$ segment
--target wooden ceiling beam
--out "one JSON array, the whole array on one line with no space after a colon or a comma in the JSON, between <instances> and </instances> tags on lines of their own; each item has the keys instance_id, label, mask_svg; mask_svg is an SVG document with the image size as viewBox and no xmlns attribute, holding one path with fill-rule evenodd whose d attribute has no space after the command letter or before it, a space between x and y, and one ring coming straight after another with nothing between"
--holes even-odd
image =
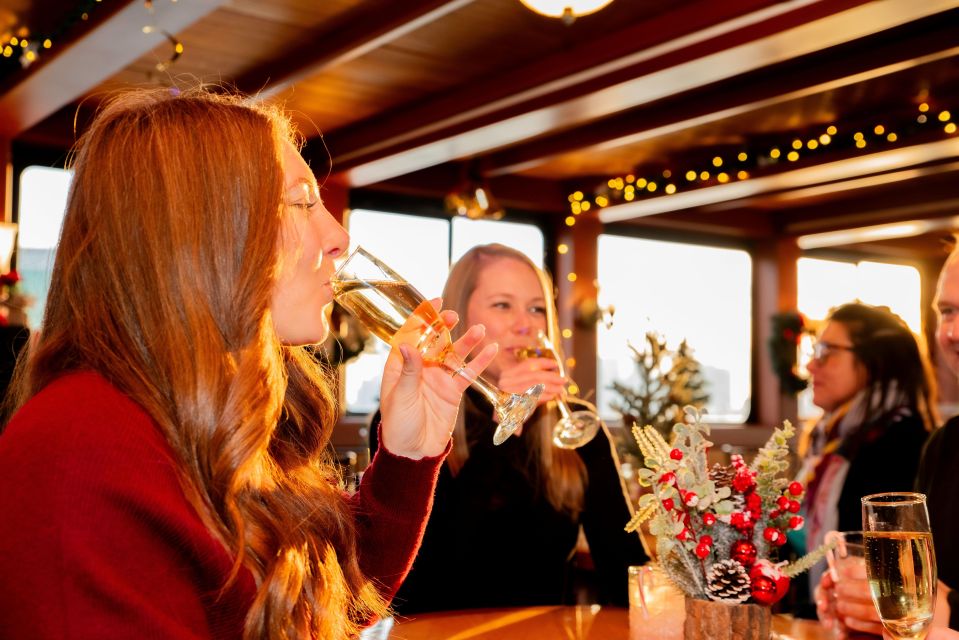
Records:
<instances>
[{"instance_id":1,"label":"wooden ceiling beam","mask_svg":"<svg viewBox=\"0 0 959 640\"><path fill-rule=\"evenodd\" d=\"M488 180L487 185L490 191L503 207L511 209L549 213L558 216L566 216L566 187L559 181L519 176L503 176ZM378 183L372 189L378 191L431 198L440 200L465 179L459 166L451 164L445 164L404 175Z\"/></svg>"},{"instance_id":2,"label":"wooden ceiling beam","mask_svg":"<svg viewBox=\"0 0 959 640\"><path fill-rule=\"evenodd\" d=\"M566 131L488 156L484 160L487 175L493 176L530 170L569 152L599 152L648 141L804 98L902 72L945 59L959 57L959 48L956 44L955 30L947 20L934 32L925 31L909 35L900 41L872 43L843 55L835 51L817 53L785 68L780 65L651 105L606 118L571 131Z\"/></svg>"},{"instance_id":3,"label":"wooden ceiling beam","mask_svg":"<svg viewBox=\"0 0 959 640\"><path fill-rule=\"evenodd\" d=\"M640 52L654 57L580 85L582 92L573 87L505 113L501 112L458 124L454 127L410 140L406 132L382 130L375 148L358 149L331 135L339 167L344 167L349 184L366 185L454 159L474 156L510 146L560 129L569 128L820 50L854 40L959 6L958 0L928 0L920 4L910 0L880 0L863 4L854 1L804 2L793 0ZM421 122L441 122L440 114L423 113ZM743 24L747 19L762 14L760 21ZM471 86L469 92L484 95L479 86ZM448 119L460 120L460 113L446 114ZM594 47L602 47L602 43L590 43ZM781 13L769 14L778 7Z\"/></svg>"},{"instance_id":4,"label":"wooden ceiling beam","mask_svg":"<svg viewBox=\"0 0 959 640\"><path fill-rule=\"evenodd\" d=\"M80 37L55 47L11 81L10 87L0 94L0 137L13 138L68 104L80 99L88 92L164 42L166 38L159 30L177 34L228 1L226 0L193 0L174 4L156 3L152 17L139 0L130 0ZM153 23L160 29L148 35L142 32L143 25Z\"/></svg>"},{"instance_id":5,"label":"wooden ceiling beam","mask_svg":"<svg viewBox=\"0 0 959 640\"><path fill-rule=\"evenodd\" d=\"M240 90L262 99L275 95L293 86L296 82L366 54L469 4L476 0L392 0L372 9L361 2L333 28L326 25L302 40L301 44L284 53L280 59L274 60L245 74L235 82Z\"/></svg>"},{"instance_id":6,"label":"wooden ceiling beam","mask_svg":"<svg viewBox=\"0 0 959 640\"><path fill-rule=\"evenodd\" d=\"M592 42L537 60L518 68L498 70L485 79L471 81L467 90L429 97L422 101L332 133L329 137L340 151L339 157L344 161L419 137L423 137L468 121L472 121L548 95L553 95L587 82L706 38L710 28L714 30L743 14L760 11L769 4L770 0L744 0L731 9L730 3L718 3L713 0L699 0L606 37L600 42Z\"/></svg>"}]
</instances>

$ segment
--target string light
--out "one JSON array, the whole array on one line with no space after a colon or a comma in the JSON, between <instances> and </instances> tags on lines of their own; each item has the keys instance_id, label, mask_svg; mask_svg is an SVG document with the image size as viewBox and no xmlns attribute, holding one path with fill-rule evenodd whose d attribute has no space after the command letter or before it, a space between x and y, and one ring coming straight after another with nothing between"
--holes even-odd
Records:
<instances>
[{"instance_id":1,"label":"string light","mask_svg":"<svg viewBox=\"0 0 959 640\"><path fill-rule=\"evenodd\" d=\"M567 328L562 330L561 334L563 338L567 339L571 338L573 334L572 330Z\"/></svg>"},{"instance_id":2,"label":"string light","mask_svg":"<svg viewBox=\"0 0 959 640\"><path fill-rule=\"evenodd\" d=\"M72 30L77 23L89 21L95 10L99 10L102 0L85 0L76 3L71 12L62 23L55 26L49 33L33 34L27 25L15 25L0 40L0 48L3 58L14 58L14 53L18 53L18 62L23 69L29 67ZM142 28L143 33L161 33L170 43L172 52L169 58L156 64L154 68L158 71L164 71L181 57L185 50L183 43L171 34L151 24ZM151 16L154 14L153 0L144 0L144 7ZM8 72L4 66L0 64L0 77ZM170 0L171 4L177 0Z\"/></svg>"},{"instance_id":3,"label":"string light","mask_svg":"<svg viewBox=\"0 0 959 640\"><path fill-rule=\"evenodd\" d=\"M784 160L794 164L802 159L806 164L814 157L834 148L864 150L872 143L902 145L911 142L912 137L934 135L934 130L923 126L930 122L938 122L942 128L938 135L954 135L959 127L953 120L950 110L941 106L934 110L933 103L924 92L922 102L912 107L918 111L892 122L874 124L866 128L839 136L839 125L831 124L818 131L795 131L787 134L786 143L766 147L767 152L756 152L754 148L739 150L728 156L729 150L704 156L701 166L676 167L671 161L671 167L654 169L644 177L632 174L623 177L612 177L589 199L579 190L569 196L574 213L578 202L585 212L590 202L600 207L613 206L622 202L630 202L638 198L667 197L682 191L699 188L705 183L724 184L734 179L749 180L757 170L762 174ZM712 171L725 166L724 157L739 160L739 170ZM674 175L684 178L661 186L656 181L661 176L668 179ZM781 151L784 145L789 153Z\"/></svg>"},{"instance_id":4,"label":"string light","mask_svg":"<svg viewBox=\"0 0 959 640\"><path fill-rule=\"evenodd\" d=\"M564 244L559 244L557 248L557 252L562 255L564 255L568 253L569 249L568 245Z\"/></svg>"}]
</instances>

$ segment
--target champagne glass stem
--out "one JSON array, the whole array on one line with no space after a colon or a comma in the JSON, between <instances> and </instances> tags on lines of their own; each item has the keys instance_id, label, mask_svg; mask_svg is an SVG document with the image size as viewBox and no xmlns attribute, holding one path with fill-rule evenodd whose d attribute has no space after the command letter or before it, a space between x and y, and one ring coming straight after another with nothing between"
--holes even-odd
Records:
<instances>
[{"instance_id":1,"label":"champagne glass stem","mask_svg":"<svg viewBox=\"0 0 959 640\"><path fill-rule=\"evenodd\" d=\"M556 400L557 407L563 419L568 420L571 418L571 412L567 403L560 399Z\"/></svg>"}]
</instances>

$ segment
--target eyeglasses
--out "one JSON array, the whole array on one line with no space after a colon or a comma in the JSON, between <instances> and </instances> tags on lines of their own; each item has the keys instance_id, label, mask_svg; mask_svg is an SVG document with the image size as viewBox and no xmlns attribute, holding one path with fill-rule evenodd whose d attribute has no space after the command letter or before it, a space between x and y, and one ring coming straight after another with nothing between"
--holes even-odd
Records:
<instances>
[{"instance_id":1,"label":"eyeglasses","mask_svg":"<svg viewBox=\"0 0 959 640\"><path fill-rule=\"evenodd\" d=\"M820 363L825 362L830 356L832 354L838 351L847 351L854 352L855 348L851 346L838 345L823 341L817 341L813 346L812 355L812 359Z\"/></svg>"}]
</instances>

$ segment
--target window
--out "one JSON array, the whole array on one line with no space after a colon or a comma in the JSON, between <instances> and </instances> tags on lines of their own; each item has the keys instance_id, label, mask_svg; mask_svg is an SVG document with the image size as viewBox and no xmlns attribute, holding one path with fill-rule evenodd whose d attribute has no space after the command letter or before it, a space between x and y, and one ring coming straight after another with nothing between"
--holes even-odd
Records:
<instances>
[{"instance_id":1,"label":"window","mask_svg":"<svg viewBox=\"0 0 959 640\"><path fill-rule=\"evenodd\" d=\"M479 220L457 217L452 220L452 244L451 263L456 261L471 248L478 245L494 243L504 244L520 251L530 258L536 265L542 268L544 259L544 240L542 232L538 227L530 224L501 221Z\"/></svg>"},{"instance_id":2,"label":"window","mask_svg":"<svg viewBox=\"0 0 959 640\"><path fill-rule=\"evenodd\" d=\"M21 172L19 190L17 268L22 278L22 289L29 295L35 297L35 303L27 310L31 327L38 328L42 320L52 272L53 261L66 207L72 171L40 166L29 166Z\"/></svg>"},{"instance_id":3,"label":"window","mask_svg":"<svg viewBox=\"0 0 959 640\"><path fill-rule=\"evenodd\" d=\"M913 332L921 333L921 278L918 269L907 265L863 261L858 263L806 258L801 258L797 264L797 302L799 311L815 323L824 319L832 308L848 302L859 301L873 305L887 306L907 323ZM799 395L799 417L803 419L816 419L822 411L812 403L812 391L808 388ZM799 364L802 372L806 373L805 367L811 356L811 341L807 336L801 344Z\"/></svg>"},{"instance_id":4,"label":"window","mask_svg":"<svg viewBox=\"0 0 959 640\"><path fill-rule=\"evenodd\" d=\"M609 403L617 396L610 387L614 380L628 384L637 382L636 366L627 345L644 348L646 331L654 331L664 336L672 349L686 338L703 371L709 398L707 408L709 421L719 423L742 423L748 418L751 392L750 371L752 266L750 256L744 251L665 242L610 235L600 235L598 256L599 305L615 305L615 322L610 330L598 329L598 405L604 417L619 418Z\"/></svg>"},{"instance_id":5,"label":"window","mask_svg":"<svg viewBox=\"0 0 959 640\"><path fill-rule=\"evenodd\" d=\"M536 264L543 265L544 239L541 230L533 224L497 221L439 218L357 209L350 212L348 223L352 247L363 246L404 277L428 298L440 296L451 264L473 246L497 242L513 247L530 256ZM349 413L370 413L378 408L380 379L389 349L386 344L374 338L364 353L345 366L345 404Z\"/></svg>"}]
</instances>

